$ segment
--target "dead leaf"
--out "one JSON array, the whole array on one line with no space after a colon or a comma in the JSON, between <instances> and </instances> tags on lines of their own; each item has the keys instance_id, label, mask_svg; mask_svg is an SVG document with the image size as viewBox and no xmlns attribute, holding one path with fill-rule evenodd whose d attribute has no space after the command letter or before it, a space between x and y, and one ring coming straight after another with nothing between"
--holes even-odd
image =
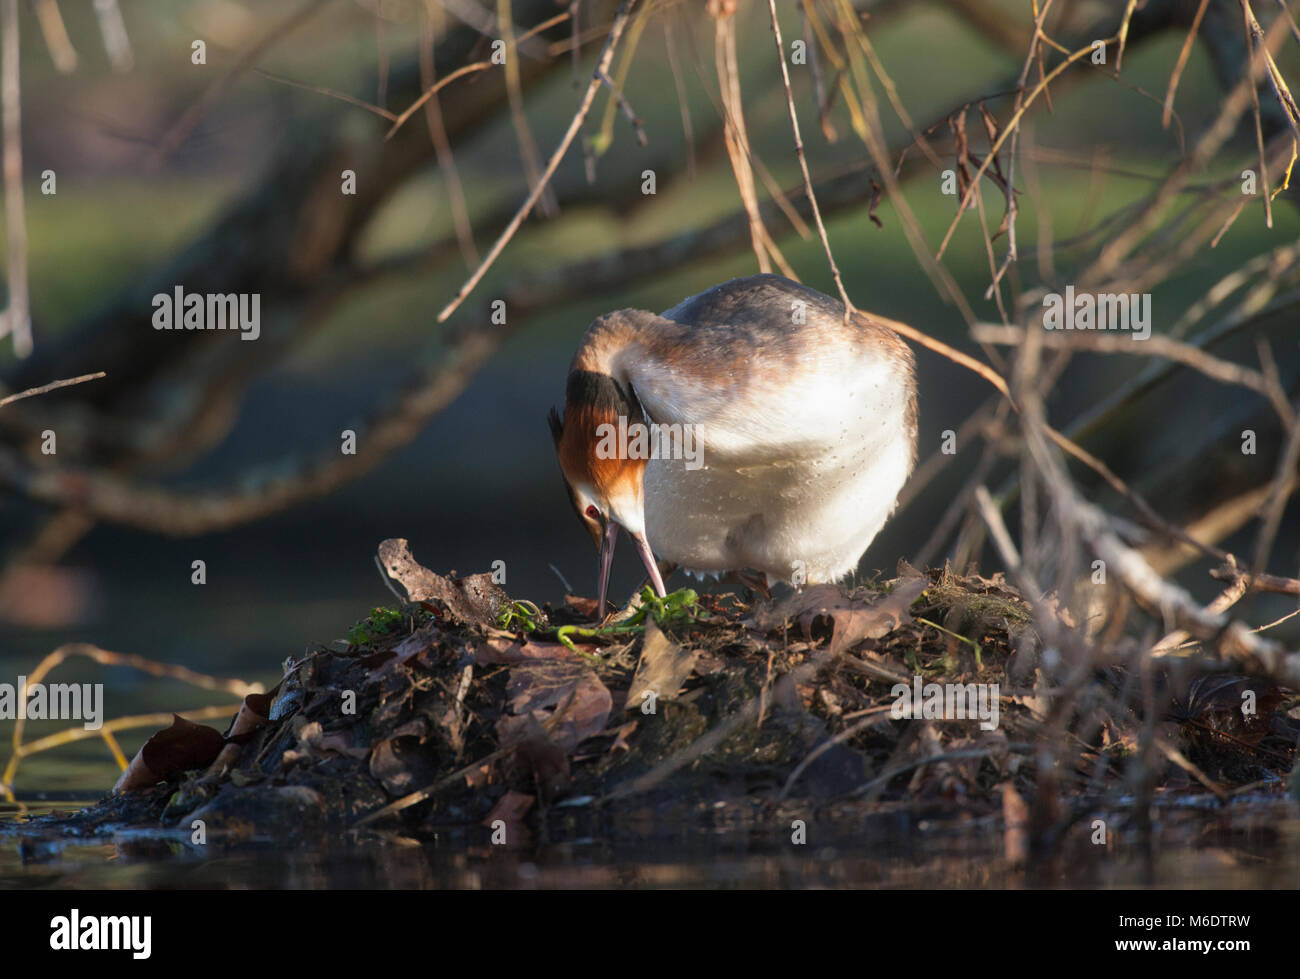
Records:
<instances>
[{"instance_id":1,"label":"dead leaf","mask_svg":"<svg viewBox=\"0 0 1300 979\"><path fill-rule=\"evenodd\" d=\"M584 620L591 620L597 618L597 599L570 595L566 594L564 608L572 612L575 617Z\"/></svg>"},{"instance_id":2,"label":"dead leaf","mask_svg":"<svg viewBox=\"0 0 1300 979\"><path fill-rule=\"evenodd\" d=\"M113 787L113 794L146 788L169 776L210 765L222 750L225 740L217 730L175 716L171 726L156 733L142 746Z\"/></svg>"},{"instance_id":3,"label":"dead leaf","mask_svg":"<svg viewBox=\"0 0 1300 979\"><path fill-rule=\"evenodd\" d=\"M350 738L342 732L336 732L325 734L319 722L305 722L298 730L298 749L284 752L284 762L297 761L321 761L331 753L364 760L369 754L369 748L355 746Z\"/></svg>"},{"instance_id":4,"label":"dead leaf","mask_svg":"<svg viewBox=\"0 0 1300 979\"><path fill-rule=\"evenodd\" d=\"M581 655L560 643L535 642L517 639L509 634L495 631L475 646L475 660L478 665L512 665L541 660L572 661L581 659Z\"/></svg>"},{"instance_id":5,"label":"dead leaf","mask_svg":"<svg viewBox=\"0 0 1300 979\"><path fill-rule=\"evenodd\" d=\"M260 727L268 722L271 706L279 690L279 683L270 691L263 694L251 694L246 696L226 736L228 740L244 742Z\"/></svg>"},{"instance_id":6,"label":"dead leaf","mask_svg":"<svg viewBox=\"0 0 1300 979\"><path fill-rule=\"evenodd\" d=\"M379 544L378 555L383 570L404 588L411 602L440 601L446 606L452 617L462 623L483 626L494 626L501 609L509 603L508 595L492 580L491 574L476 574L463 579L441 576L420 565L411 554L406 539L387 539Z\"/></svg>"},{"instance_id":7,"label":"dead leaf","mask_svg":"<svg viewBox=\"0 0 1300 979\"><path fill-rule=\"evenodd\" d=\"M843 593L838 586L828 584L812 586L788 598L774 608L762 612L754 617L754 624L765 631L778 627L788 619L795 619L805 638L810 638L814 621L823 616L831 621L832 637L828 652L833 656L849 649L862 640L880 638L912 620L908 610L929 584L925 577L901 580L889 594L851 597Z\"/></svg>"},{"instance_id":8,"label":"dead leaf","mask_svg":"<svg viewBox=\"0 0 1300 979\"><path fill-rule=\"evenodd\" d=\"M611 693L591 669L583 665L563 663L538 663L513 669L507 687L507 695L512 713L519 715L531 713L549 733L549 738L570 753L583 741L604 731L612 706ZM548 714L546 708L556 708Z\"/></svg>"},{"instance_id":9,"label":"dead leaf","mask_svg":"<svg viewBox=\"0 0 1300 979\"><path fill-rule=\"evenodd\" d=\"M647 691L653 692L657 699L670 700L676 697L683 683L693 672L698 652L685 650L663 634L652 618L648 618L641 656L626 699L627 708L639 708Z\"/></svg>"},{"instance_id":10,"label":"dead leaf","mask_svg":"<svg viewBox=\"0 0 1300 979\"><path fill-rule=\"evenodd\" d=\"M246 696L225 737L226 743L208 769L206 774L213 775L220 774L232 768L237 762L243 747L258 729L268 722L271 707L281 687L278 683L272 690L264 694L251 694Z\"/></svg>"},{"instance_id":11,"label":"dead leaf","mask_svg":"<svg viewBox=\"0 0 1300 979\"><path fill-rule=\"evenodd\" d=\"M429 725L422 717L397 728L392 736L376 743L370 752L369 771L391 796L401 796L433 782L438 776L438 767L423 744Z\"/></svg>"},{"instance_id":12,"label":"dead leaf","mask_svg":"<svg viewBox=\"0 0 1300 979\"><path fill-rule=\"evenodd\" d=\"M559 793L568 783L570 776L568 753L548 735L533 713L520 716L504 716L497 722L497 731L502 747L514 746L517 750L505 759L504 767L508 772L520 764L525 765L532 773L539 790L545 798L549 798Z\"/></svg>"},{"instance_id":13,"label":"dead leaf","mask_svg":"<svg viewBox=\"0 0 1300 979\"><path fill-rule=\"evenodd\" d=\"M636 729L638 725L638 721L634 718L616 729L615 739L608 750L612 753L616 751L631 751L630 746L626 740Z\"/></svg>"}]
</instances>

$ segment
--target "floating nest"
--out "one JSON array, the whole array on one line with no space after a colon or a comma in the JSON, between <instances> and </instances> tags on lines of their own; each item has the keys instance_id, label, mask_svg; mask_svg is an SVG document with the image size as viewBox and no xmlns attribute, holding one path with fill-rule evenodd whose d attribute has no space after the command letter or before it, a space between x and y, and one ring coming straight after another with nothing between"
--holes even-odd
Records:
<instances>
[{"instance_id":1,"label":"floating nest","mask_svg":"<svg viewBox=\"0 0 1300 979\"><path fill-rule=\"evenodd\" d=\"M415 835L457 825L517 842L537 832L673 834L690 821L706 824L724 807L735 824L820 814L854 819L887 811L916 818L1003 816L1011 849L1014 828L1063 830L1145 779L1146 790L1227 798L1242 784L1281 794L1299 729L1285 711L1291 697L1268 681L1226 674L1177 679L1161 671L1146 714L1123 667L1100 666L1087 675L1068 711L1050 713L1034 610L1004 578L900 566L896 577L850 587L811 586L776 600L681 590L661 600L646 592L620 615L594 625L594 601L570 596L560 608L513 600L487 575L441 576L417 564L403 540L383 542L379 561L409 599L398 607L376 609L342 641L285 661L283 679L270 693L249 696L225 732L182 720L149 739L109 797L84 812L26 823L83 834L129 826L286 841L358 828ZM1054 742L1054 766L1045 769L1035 747ZM1148 716L1155 726L1145 758L1138 748Z\"/></svg>"}]
</instances>

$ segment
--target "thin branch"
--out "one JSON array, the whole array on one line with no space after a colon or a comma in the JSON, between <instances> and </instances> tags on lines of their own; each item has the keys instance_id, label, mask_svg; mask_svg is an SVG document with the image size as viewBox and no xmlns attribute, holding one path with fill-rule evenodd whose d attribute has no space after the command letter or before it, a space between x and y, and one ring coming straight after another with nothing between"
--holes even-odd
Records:
<instances>
[{"instance_id":1,"label":"thin branch","mask_svg":"<svg viewBox=\"0 0 1300 979\"><path fill-rule=\"evenodd\" d=\"M106 376L106 372L100 371L72 378L57 380L44 385L13 394L0 399L0 408L14 402L47 393L51 391L97 379Z\"/></svg>"},{"instance_id":2,"label":"thin branch","mask_svg":"<svg viewBox=\"0 0 1300 979\"><path fill-rule=\"evenodd\" d=\"M70 74L77 68L78 56L70 40L56 0L36 0L34 8L46 45L56 69L62 74Z\"/></svg>"},{"instance_id":3,"label":"thin branch","mask_svg":"<svg viewBox=\"0 0 1300 979\"><path fill-rule=\"evenodd\" d=\"M626 27L629 15L638 0L624 0L619 9L605 45L584 97L565 134L549 161L540 181L533 189L478 268L462 286L455 297L438 313L437 322L445 322L479 283L531 211L570 147L586 117L601 85L600 74L607 71L616 46Z\"/></svg>"},{"instance_id":4,"label":"thin branch","mask_svg":"<svg viewBox=\"0 0 1300 979\"><path fill-rule=\"evenodd\" d=\"M687 154L686 175L688 180L694 181L696 173L696 154L695 139L689 104L686 94L684 82L679 65L671 18L664 18L662 22L667 57L677 96Z\"/></svg>"},{"instance_id":5,"label":"thin branch","mask_svg":"<svg viewBox=\"0 0 1300 979\"><path fill-rule=\"evenodd\" d=\"M395 114L379 105L372 104L350 95L329 88L296 81L260 68L255 67L250 69L253 73L272 81L292 87L313 92L362 108L391 122L398 118Z\"/></svg>"},{"instance_id":6,"label":"thin branch","mask_svg":"<svg viewBox=\"0 0 1300 979\"><path fill-rule=\"evenodd\" d=\"M497 0L497 24L501 39L505 45L505 79L509 110L527 181L531 189L539 182L540 168L537 148L524 109L518 60L518 43L515 39L511 11L511 0ZM539 211L543 217L552 218L558 216L559 210L553 190L548 189L540 196Z\"/></svg>"},{"instance_id":7,"label":"thin branch","mask_svg":"<svg viewBox=\"0 0 1300 979\"><path fill-rule=\"evenodd\" d=\"M94 0L93 6L97 17L104 46L113 70L122 73L130 71L134 66L134 59L129 38L118 0Z\"/></svg>"},{"instance_id":8,"label":"thin branch","mask_svg":"<svg viewBox=\"0 0 1300 979\"><path fill-rule=\"evenodd\" d=\"M33 348L28 279L26 223L22 179L22 152L19 25L18 0L0 0L0 28L3 32L0 55L0 98L2 102L4 143L3 150L4 192L8 253L8 279L9 301L0 335L12 333L14 354L21 359L29 356Z\"/></svg>"},{"instance_id":9,"label":"thin branch","mask_svg":"<svg viewBox=\"0 0 1300 979\"><path fill-rule=\"evenodd\" d=\"M426 123L446 189L458 243L467 268L473 268L480 259L473 235L473 230L457 165L445 128L440 102L432 87L436 74L433 23L434 0L425 0L420 16L418 61L422 87L432 93L425 103Z\"/></svg>"},{"instance_id":10,"label":"thin branch","mask_svg":"<svg viewBox=\"0 0 1300 979\"><path fill-rule=\"evenodd\" d=\"M775 0L768 0L769 14L783 82L796 152L803 178L805 191L808 197L819 236L836 285L845 308L846 319L855 309L845 288L831 249L825 227L814 192L799 127L776 9Z\"/></svg>"},{"instance_id":11,"label":"thin branch","mask_svg":"<svg viewBox=\"0 0 1300 979\"><path fill-rule=\"evenodd\" d=\"M1218 358L1195 346L1154 333L1144 339L1107 333L1079 331L1044 331L1040 342L1051 348L1157 357L1183 364L1220 383L1248 388L1266 398L1270 398L1270 387L1264 375L1259 371ZM981 323L973 331L974 339L998 345L1017 346L1025 342L1026 331L1018 327Z\"/></svg>"},{"instance_id":12,"label":"thin branch","mask_svg":"<svg viewBox=\"0 0 1300 979\"><path fill-rule=\"evenodd\" d=\"M1161 123L1163 128L1168 128L1178 85L1197 35L1198 30L1207 8L1209 0L1200 0L1199 4L1171 74L1164 103Z\"/></svg>"}]
</instances>

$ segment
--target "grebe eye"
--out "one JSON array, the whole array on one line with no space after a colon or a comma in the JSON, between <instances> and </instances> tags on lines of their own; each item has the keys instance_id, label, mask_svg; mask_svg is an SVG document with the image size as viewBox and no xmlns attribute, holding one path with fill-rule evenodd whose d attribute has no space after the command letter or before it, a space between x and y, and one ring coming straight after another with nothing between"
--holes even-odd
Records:
<instances>
[{"instance_id":1,"label":"grebe eye","mask_svg":"<svg viewBox=\"0 0 1300 979\"><path fill-rule=\"evenodd\" d=\"M587 516L593 519L600 519L600 511L593 505L589 505L585 511Z\"/></svg>"}]
</instances>

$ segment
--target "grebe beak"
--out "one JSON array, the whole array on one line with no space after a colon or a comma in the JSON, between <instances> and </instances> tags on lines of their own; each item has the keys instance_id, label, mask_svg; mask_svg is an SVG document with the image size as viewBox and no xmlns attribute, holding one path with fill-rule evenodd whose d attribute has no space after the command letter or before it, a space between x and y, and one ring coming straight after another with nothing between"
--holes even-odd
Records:
<instances>
[{"instance_id":1,"label":"grebe beak","mask_svg":"<svg viewBox=\"0 0 1300 979\"><path fill-rule=\"evenodd\" d=\"M598 562L599 566L597 620L601 619L605 616L608 585L619 526L613 519L607 521L600 543Z\"/></svg>"},{"instance_id":2,"label":"grebe beak","mask_svg":"<svg viewBox=\"0 0 1300 979\"><path fill-rule=\"evenodd\" d=\"M600 542L597 617L604 618L609 580L614 552L620 524L611 519L607 523ZM631 534L657 595L663 598L666 594L666 589L652 550L644 533Z\"/></svg>"},{"instance_id":3,"label":"grebe beak","mask_svg":"<svg viewBox=\"0 0 1300 979\"><path fill-rule=\"evenodd\" d=\"M666 595L665 586L650 545L644 533L640 533L633 536L641 558L646 568L657 595L661 598Z\"/></svg>"}]
</instances>

